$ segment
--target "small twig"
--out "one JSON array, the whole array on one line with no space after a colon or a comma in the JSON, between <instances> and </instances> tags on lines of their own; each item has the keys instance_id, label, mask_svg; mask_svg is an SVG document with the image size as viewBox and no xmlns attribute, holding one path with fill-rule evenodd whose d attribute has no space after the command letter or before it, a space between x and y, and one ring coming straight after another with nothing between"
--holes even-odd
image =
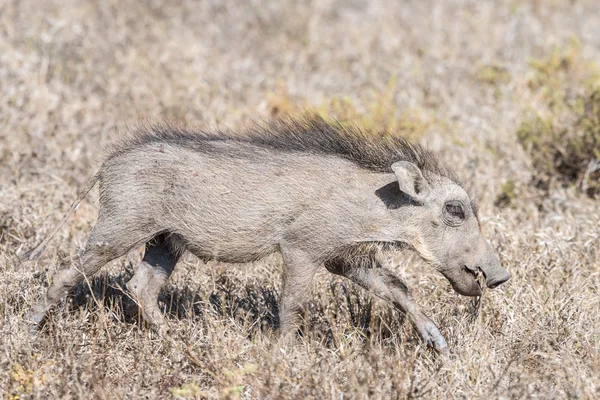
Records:
<instances>
[{"instance_id":1,"label":"small twig","mask_svg":"<svg viewBox=\"0 0 600 400\"><path fill-rule=\"evenodd\" d=\"M482 302L483 294L475 297L468 303L471 309L471 313L470 318L471 322L475 322L479 318L482 307ZM483 292L485 287L485 283L482 274L479 274L477 278L480 286Z\"/></svg>"}]
</instances>

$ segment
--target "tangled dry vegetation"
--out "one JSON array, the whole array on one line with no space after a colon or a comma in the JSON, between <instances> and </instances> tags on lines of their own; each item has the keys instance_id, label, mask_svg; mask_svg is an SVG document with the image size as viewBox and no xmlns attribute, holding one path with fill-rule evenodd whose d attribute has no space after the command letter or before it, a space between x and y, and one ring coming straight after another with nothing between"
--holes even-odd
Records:
<instances>
[{"instance_id":1,"label":"tangled dry vegetation","mask_svg":"<svg viewBox=\"0 0 600 400\"><path fill-rule=\"evenodd\" d=\"M566 50L555 49L547 59L531 61L532 73L527 83L537 101L530 106L531 116L523 120L518 129L518 140L527 150L535 166L536 171L535 178L539 186L548 189L553 180L557 180L567 184L575 184L585 193L593 197L600 192L600 66L595 62L583 60L578 43L572 42Z\"/></svg>"},{"instance_id":2,"label":"tangled dry vegetation","mask_svg":"<svg viewBox=\"0 0 600 400\"><path fill-rule=\"evenodd\" d=\"M594 0L422 1L252 1L243 5L220 1L57 1L7 0L0 2L0 387L2 398L535 398L600 398L600 209L598 201L598 103L597 66L600 61L600 10ZM119 133L117 127L145 118L171 117L193 125L238 127L247 120L308 105L344 121L389 128L418 139L439 152L481 195L482 226L513 278L501 288L485 292L479 309L453 292L442 277L410 254L388 256L385 262L407 281L419 303L442 329L452 350L446 361L424 346L401 315L347 282L323 274L303 312L302 337L297 345L273 357L281 260L277 256L243 267L201 262L190 256L180 263L160 299L171 324L171 335L159 338L140 324L136 308L123 289L141 255L139 250L109 265L99 276L81 285L54 311L44 334L31 338L21 318L43 292L52 273L69 262L83 246L96 217L97 198L92 193L37 264L22 264L17 256L49 232L94 169L101 145Z\"/></svg>"}]
</instances>

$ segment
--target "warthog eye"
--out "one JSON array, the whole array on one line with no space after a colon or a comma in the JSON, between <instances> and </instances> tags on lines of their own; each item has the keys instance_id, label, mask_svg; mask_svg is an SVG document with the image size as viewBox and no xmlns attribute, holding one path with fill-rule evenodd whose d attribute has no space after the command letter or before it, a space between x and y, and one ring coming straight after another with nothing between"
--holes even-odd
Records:
<instances>
[{"instance_id":1,"label":"warthog eye","mask_svg":"<svg viewBox=\"0 0 600 400\"><path fill-rule=\"evenodd\" d=\"M447 224L452 225L456 225L462 223L466 216L463 204L458 201L450 201L445 204L444 209L444 219Z\"/></svg>"}]
</instances>

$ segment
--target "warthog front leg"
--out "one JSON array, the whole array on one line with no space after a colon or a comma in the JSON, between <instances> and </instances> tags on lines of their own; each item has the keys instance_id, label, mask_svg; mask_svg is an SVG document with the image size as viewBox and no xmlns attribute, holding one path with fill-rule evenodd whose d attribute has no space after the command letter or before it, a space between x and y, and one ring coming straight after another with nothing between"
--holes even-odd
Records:
<instances>
[{"instance_id":1,"label":"warthog front leg","mask_svg":"<svg viewBox=\"0 0 600 400\"><path fill-rule=\"evenodd\" d=\"M448 347L446 341L435 324L422 312L414 301L405 284L392 272L382 267L376 260L369 256L359 257L351 259L335 258L325 263L328 270L333 273L347 278L381 298L392 303L398 309L410 317L422 339L437 350L444 350Z\"/></svg>"},{"instance_id":2,"label":"warthog front leg","mask_svg":"<svg viewBox=\"0 0 600 400\"><path fill-rule=\"evenodd\" d=\"M320 264L314 262L309 255L305 252L291 248L286 245L282 244L281 249L284 263L281 296L279 306L280 336L282 342L285 342L297 329L296 321L298 312L303 302L307 300L313 278Z\"/></svg>"},{"instance_id":3,"label":"warthog front leg","mask_svg":"<svg viewBox=\"0 0 600 400\"><path fill-rule=\"evenodd\" d=\"M142 310L144 318L147 322L156 328L160 329L164 324L164 318L158 305L158 297L162 288L173 271L176 264L179 258L178 254L172 250L168 240L165 236L161 235L146 244L146 249L143 259L138 265L135 273L131 280L127 283L127 287Z\"/></svg>"}]
</instances>

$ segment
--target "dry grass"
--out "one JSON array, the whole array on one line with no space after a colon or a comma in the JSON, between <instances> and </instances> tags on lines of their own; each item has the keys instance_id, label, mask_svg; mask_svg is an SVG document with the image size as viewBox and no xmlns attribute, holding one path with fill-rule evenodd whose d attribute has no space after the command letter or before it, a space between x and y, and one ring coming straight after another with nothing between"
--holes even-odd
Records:
<instances>
[{"instance_id":1,"label":"dry grass","mask_svg":"<svg viewBox=\"0 0 600 400\"><path fill-rule=\"evenodd\" d=\"M532 71L527 83L531 91L531 105L528 110L528 115L521 123L517 132L519 141L529 153L536 169L535 179L539 188L548 189L556 180L565 184L575 184L585 193L593 197L600 193L600 64L583 59L578 43L572 41L565 50L555 49L548 58L531 61Z\"/></svg>"},{"instance_id":2,"label":"dry grass","mask_svg":"<svg viewBox=\"0 0 600 400\"><path fill-rule=\"evenodd\" d=\"M4 0L0 6L0 393L6 398L516 398L600 398L600 208L598 202L572 188L556 187L541 195L531 184L533 161L517 142L518 121L529 104L539 100L527 83L531 59L543 59L575 37L585 60L600 61L600 10L594 1L372 1L254 2L235 4L218 0L197 2L74 1ZM247 119L268 116L283 87L290 101L322 107L343 98L364 123L387 123L403 129L402 121L415 121L422 141L438 151L482 194L482 226L514 278L505 286L485 293L480 313L476 318L468 299L455 295L443 278L408 253L387 260L408 282L420 304L440 326L453 350L445 361L423 346L402 316L350 284L323 274L305 311L301 344L274 358L272 352L281 261L276 257L245 266L205 265L190 256L179 265L161 299L171 322L171 335L159 339L139 323L134 305L122 289L139 257L139 251L113 263L88 284L82 285L53 312L46 333L31 339L21 317L42 294L50 276L81 248L95 220L97 199L92 194L37 264L21 264L16 256L50 231L93 169L99 146L117 132L115 128L141 118L168 116L193 124L238 126ZM493 206L509 187L510 207Z\"/></svg>"}]
</instances>

